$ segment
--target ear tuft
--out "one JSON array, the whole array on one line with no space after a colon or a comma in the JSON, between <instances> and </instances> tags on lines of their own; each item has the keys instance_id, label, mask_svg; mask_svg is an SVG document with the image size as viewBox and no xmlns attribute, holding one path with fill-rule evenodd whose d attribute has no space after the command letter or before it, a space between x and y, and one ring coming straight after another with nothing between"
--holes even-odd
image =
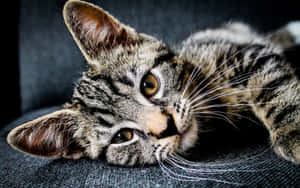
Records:
<instances>
[{"instance_id":1,"label":"ear tuft","mask_svg":"<svg viewBox=\"0 0 300 188\"><path fill-rule=\"evenodd\" d=\"M78 156L79 153L82 153L83 149L76 141L73 135L78 125L78 113L70 110L61 110L42 117L24 124L15 128L8 134L7 141L12 147L16 149L30 154L47 157L67 157Z\"/></svg>"}]
</instances>

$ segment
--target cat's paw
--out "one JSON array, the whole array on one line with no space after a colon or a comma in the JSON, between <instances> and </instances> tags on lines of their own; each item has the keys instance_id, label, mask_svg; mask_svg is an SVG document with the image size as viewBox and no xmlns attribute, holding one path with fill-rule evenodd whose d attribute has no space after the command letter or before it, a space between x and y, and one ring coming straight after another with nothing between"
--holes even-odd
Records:
<instances>
[{"instance_id":1,"label":"cat's paw","mask_svg":"<svg viewBox=\"0 0 300 188\"><path fill-rule=\"evenodd\" d=\"M286 30L292 35L295 42L295 44L300 44L300 21L292 21L294 22L289 22L285 27Z\"/></svg>"},{"instance_id":2,"label":"cat's paw","mask_svg":"<svg viewBox=\"0 0 300 188\"><path fill-rule=\"evenodd\" d=\"M273 146L274 149L277 154L285 159L293 162L297 164L300 164L300 130L294 130L292 131L291 131L287 134L282 135L278 136Z\"/></svg>"}]
</instances>

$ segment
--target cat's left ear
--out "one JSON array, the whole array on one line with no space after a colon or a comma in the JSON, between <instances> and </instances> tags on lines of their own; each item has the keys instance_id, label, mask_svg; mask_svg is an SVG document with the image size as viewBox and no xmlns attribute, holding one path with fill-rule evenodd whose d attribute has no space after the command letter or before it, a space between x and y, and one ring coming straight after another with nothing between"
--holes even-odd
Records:
<instances>
[{"instance_id":1,"label":"cat's left ear","mask_svg":"<svg viewBox=\"0 0 300 188\"><path fill-rule=\"evenodd\" d=\"M41 117L34 120L26 123L17 127L10 132L7 137L7 141L13 148L26 153L30 154L44 157L57 158L61 157L70 158L74 159L83 156L84 149L79 143L76 139L74 135L80 121L81 113L76 111L67 109L63 109Z\"/></svg>"},{"instance_id":2,"label":"cat's left ear","mask_svg":"<svg viewBox=\"0 0 300 188\"><path fill-rule=\"evenodd\" d=\"M96 6L89 3L77 0L69 0L64 7L63 14L65 22L74 39L85 57L87 59L88 63L92 65L96 63L95 60L105 53L117 47L121 47L128 48L133 45L137 44L141 42L141 37L131 28L122 24L111 15L100 8Z\"/></svg>"}]
</instances>

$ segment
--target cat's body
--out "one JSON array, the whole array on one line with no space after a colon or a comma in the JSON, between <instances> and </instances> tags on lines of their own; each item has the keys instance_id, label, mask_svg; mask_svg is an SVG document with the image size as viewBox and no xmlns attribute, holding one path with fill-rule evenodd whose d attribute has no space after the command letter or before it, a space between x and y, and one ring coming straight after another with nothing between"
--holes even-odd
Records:
<instances>
[{"instance_id":1,"label":"cat's body","mask_svg":"<svg viewBox=\"0 0 300 188\"><path fill-rule=\"evenodd\" d=\"M274 149L282 156L294 162L299 161L299 130L300 114L299 110L300 98L300 88L299 81L291 67L282 54L284 47L291 47L277 44L265 37L258 35L247 26L240 23L233 23L217 29L197 33L188 38L179 56L185 59L185 61L195 63L206 63L205 66L201 65L202 75L209 83L209 89L213 95L212 99L216 98L223 103L223 111L229 119L240 119L234 114L247 111L254 114L265 126L269 131ZM208 105L204 103L203 110L211 109L204 106ZM212 108L212 111L220 109L218 108ZM202 54L209 51L209 55ZM273 34L274 39L278 33ZM290 140L286 144L284 140ZM290 143L290 146L285 145Z\"/></svg>"},{"instance_id":2,"label":"cat's body","mask_svg":"<svg viewBox=\"0 0 300 188\"><path fill-rule=\"evenodd\" d=\"M283 30L266 37L257 34L244 24L238 23L227 24L220 28L198 32L188 37L177 52L172 52L165 44L150 36L137 33L129 27L122 24L103 10L88 3L71 0L64 7L64 17L66 24L89 64L89 70L85 72L75 88L72 100L61 110L22 125L12 130L8 137L8 142L17 149L39 156L78 158L85 156L97 159L102 153L110 163L122 165L153 163L164 160L174 153L183 153L194 146L198 137L198 130L202 125L215 118L222 118L230 122L238 122L241 112L249 112L257 117L269 131L273 149L282 157L296 163L300 163L300 82L282 53L284 49L295 44L296 39L291 31L281 34Z\"/></svg>"}]
</instances>

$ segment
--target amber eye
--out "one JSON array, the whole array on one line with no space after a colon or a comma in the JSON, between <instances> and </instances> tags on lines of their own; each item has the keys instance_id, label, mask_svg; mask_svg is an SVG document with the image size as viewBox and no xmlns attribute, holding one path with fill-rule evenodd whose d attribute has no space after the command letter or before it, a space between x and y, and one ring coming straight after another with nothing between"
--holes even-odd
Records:
<instances>
[{"instance_id":1,"label":"amber eye","mask_svg":"<svg viewBox=\"0 0 300 188\"><path fill-rule=\"evenodd\" d=\"M153 74L149 73L145 75L142 80L140 87L141 92L145 97L149 98L155 94L156 94L156 93L159 89L160 85L158 80L157 79Z\"/></svg>"},{"instance_id":2,"label":"amber eye","mask_svg":"<svg viewBox=\"0 0 300 188\"><path fill-rule=\"evenodd\" d=\"M113 144L118 144L129 141L130 140L133 138L133 130L131 129L124 129L120 130L120 131L116 133L111 142Z\"/></svg>"}]
</instances>

